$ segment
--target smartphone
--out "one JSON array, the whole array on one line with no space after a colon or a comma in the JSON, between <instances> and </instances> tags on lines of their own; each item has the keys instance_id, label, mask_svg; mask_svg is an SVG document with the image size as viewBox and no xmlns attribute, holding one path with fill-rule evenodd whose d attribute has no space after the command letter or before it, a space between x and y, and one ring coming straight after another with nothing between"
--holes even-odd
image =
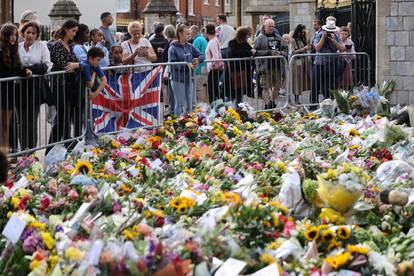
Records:
<instances>
[{"instance_id":1,"label":"smartphone","mask_svg":"<svg viewBox=\"0 0 414 276\"><path fill-rule=\"evenodd\" d=\"M352 48L352 45L345 45L345 48L349 50Z\"/></svg>"}]
</instances>

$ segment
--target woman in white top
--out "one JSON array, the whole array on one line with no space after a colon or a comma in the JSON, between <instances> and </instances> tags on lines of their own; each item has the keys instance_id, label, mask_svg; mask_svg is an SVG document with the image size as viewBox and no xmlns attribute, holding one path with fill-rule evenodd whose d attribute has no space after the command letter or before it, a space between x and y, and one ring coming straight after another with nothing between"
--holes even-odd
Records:
<instances>
[{"instance_id":1,"label":"woman in white top","mask_svg":"<svg viewBox=\"0 0 414 276\"><path fill-rule=\"evenodd\" d=\"M206 35L209 41L205 52L208 74L208 81L207 86L209 101L211 103L216 99L220 97L219 88L219 83L222 72L224 68L224 61L210 61L213 60L221 60L222 58L221 53L220 44L216 36L216 29L214 24L211 23L206 26Z\"/></svg>"},{"instance_id":2,"label":"woman in white top","mask_svg":"<svg viewBox=\"0 0 414 276\"><path fill-rule=\"evenodd\" d=\"M123 49L123 64L150 64L156 61L157 57L153 49L151 44L148 39L142 37L142 33L143 29L141 23L137 22L131 22L128 26L128 32L132 37L128 40L123 42L121 45ZM141 68L136 68L139 73L150 69L147 67L143 67Z\"/></svg>"},{"instance_id":3,"label":"woman in white top","mask_svg":"<svg viewBox=\"0 0 414 276\"><path fill-rule=\"evenodd\" d=\"M22 88L16 103L17 114L20 122L19 138L22 149L31 149L37 147L37 139L38 119L40 107L41 104L51 99L44 98L51 94L44 91L51 91L43 77L36 77L23 81ZM40 35L40 29L38 24L34 22L29 22L22 26L20 31L24 41L19 43L19 55L22 66L31 70L35 75L42 75L50 71L53 65L50 59L50 53L45 43L39 39Z\"/></svg>"}]
</instances>

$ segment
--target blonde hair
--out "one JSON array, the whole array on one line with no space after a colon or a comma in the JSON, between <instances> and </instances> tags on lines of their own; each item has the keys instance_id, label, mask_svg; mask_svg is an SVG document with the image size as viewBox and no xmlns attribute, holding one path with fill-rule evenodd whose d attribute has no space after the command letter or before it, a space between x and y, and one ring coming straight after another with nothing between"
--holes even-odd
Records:
<instances>
[{"instance_id":1,"label":"blonde hair","mask_svg":"<svg viewBox=\"0 0 414 276\"><path fill-rule=\"evenodd\" d=\"M130 22L128 25L127 30L128 28L128 33L131 33L132 28L136 27L139 28L143 29L143 27L141 23L137 21L132 21L134 22Z\"/></svg>"}]
</instances>

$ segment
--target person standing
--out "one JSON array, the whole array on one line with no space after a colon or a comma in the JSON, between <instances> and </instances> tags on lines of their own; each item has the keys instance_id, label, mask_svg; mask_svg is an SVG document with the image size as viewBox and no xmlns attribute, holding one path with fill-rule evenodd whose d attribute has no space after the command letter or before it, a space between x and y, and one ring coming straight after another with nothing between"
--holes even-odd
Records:
<instances>
[{"instance_id":1,"label":"person standing","mask_svg":"<svg viewBox=\"0 0 414 276\"><path fill-rule=\"evenodd\" d=\"M102 68L109 66L110 63L109 58L109 52L105 46L104 45L104 40L103 33L98 29L94 29L90 31L91 47L95 47L99 48L103 51L104 55L104 58L101 59L100 66Z\"/></svg>"},{"instance_id":2,"label":"person standing","mask_svg":"<svg viewBox=\"0 0 414 276\"><path fill-rule=\"evenodd\" d=\"M24 77L31 77L33 72L29 69L24 69L21 64L19 56L17 39L18 41L18 30L16 26L10 23L5 23L0 30L0 78L17 77L17 76ZM12 115L13 115L15 104L15 92L18 87L15 86L14 81L9 81L7 82L1 82L0 87L1 91L0 95L1 113L0 111L1 137L0 146L7 154L9 151L9 129Z\"/></svg>"},{"instance_id":3,"label":"person standing","mask_svg":"<svg viewBox=\"0 0 414 276\"><path fill-rule=\"evenodd\" d=\"M168 103L169 113L173 114L174 110L174 103L175 105L174 94L171 85L170 76L171 78L171 73L170 66L166 66L164 69L163 76L164 86L166 86L166 89L162 90L167 92L164 98L167 102L166 98L168 98ZM165 37L166 37L168 42L165 47L163 51L163 62L168 62L168 54L171 43L174 41L176 33L176 28L172 25L167 25L165 28L163 33Z\"/></svg>"},{"instance_id":4,"label":"person standing","mask_svg":"<svg viewBox=\"0 0 414 276\"><path fill-rule=\"evenodd\" d=\"M109 28L113 23L113 18L110 12L105 12L101 14L101 25L99 28L103 34L105 42L104 45L108 51L110 50L112 46L116 45L116 42L115 37L111 30Z\"/></svg>"},{"instance_id":5,"label":"person standing","mask_svg":"<svg viewBox=\"0 0 414 276\"><path fill-rule=\"evenodd\" d=\"M336 89L340 75L342 75L342 71L338 69L339 57L333 56L316 56L313 62L312 73L312 84L311 103L318 103L318 96L321 91L325 99L331 97L330 89ZM318 32L317 36L314 38L313 43L316 53L336 53L345 51L345 48L340 39L338 33L340 29L336 25L334 21L328 20L325 25L322 26L322 31Z\"/></svg>"},{"instance_id":6,"label":"person standing","mask_svg":"<svg viewBox=\"0 0 414 276\"><path fill-rule=\"evenodd\" d=\"M273 58L269 60L263 59L259 59L257 63L257 69L261 77L260 82L263 88L263 98L265 105L265 109L275 108L277 104L278 93L282 85L285 75L283 63L281 59ZM282 57L287 58L288 52L288 46L284 44L281 36L274 31L275 22L271 19L267 19L264 25L264 32L262 32L256 40L254 46L257 56L263 56Z\"/></svg>"},{"instance_id":7,"label":"person standing","mask_svg":"<svg viewBox=\"0 0 414 276\"><path fill-rule=\"evenodd\" d=\"M307 57L301 57L295 59L292 70L293 72L291 77L293 78L292 83L292 92L294 95L295 104L299 104L299 98L303 91L309 90L310 82L310 65ZM295 29L290 42L290 48L293 56L297 54L304 54L308 52L311 48L310 44L307 39L306 26L302 24L298 24Z\"/></svg>"},{"instance_id":8,"label":"person standing","mask_svg":"<svg viewBox=\"0 0 414 276\"><path fill-rule=\"evenodd\" d=\"M352 67L352 60L356 59L355 58L355 55L345 55L343 56L344 64L343 75L340 87L347 90L351 88L353 84ZM341 40L347 50L344 52L350 54L355 53L355 48L354 43L351 39L350 35L351 35L349 28L344 26L345 27L341 27L341 31L340 32L341 36Z\"/></svg>"},{"instance_id":9,"label":"person standing","mask_svg":"<svg viewBox=\"0 0 414 276\"><path fill-rule=\"evenodd\" d=\"M16 106L17 114L20 122L19 141L22 149L34 149L37 145L38 123L39 110L43 100L42 97L46 97L50 94L42 94L42 92L46 92L46 90L50 89L46 80L42 77L35 77L37 78L24 80L19 96L18 103ZM40 34L40 28L38 24L32 21L24 24L20 31L24 41L19 44L19 53L20 61L23 67L27 68L37 75L43 75L51 71L53 65L50 60L50 53L45 43L45 42L39 40Z\"/></svg>"},{"instance_id":10,"label":"person standing","mask_svg":"<svg viewBox=\"0 0 414 276\"><path fill-rule=\"evenodd\" d=\"M121 45L123 49L123 64L149 64L156 61L157 57L151 44L149 40L143 37L142 36L142 26L140 22L131 22L128 26L128 32L132 37L128 40L123 42ZM138 72L142 72L150 70L150 66L146 67L138 68L134 71Z\"/></svg>"},{"instance_id":11,"label":"person standing","mask_svg":"<svg viewBox=\"0 0 414 276\"><path fill-rule=\"evenodd\" d=\"M85 44L90 42L90 33L89 28L88 26L84 24L79 24L79 29L74 38L74 44L73 51L76 57L79 62L82 62L87 60L88 47Z\"/></svg>"},{"instance_id":12,"label":"person standing","mask_svg":"<svg viewBox=\"0 0 414 276\"><path fill-rule=\"evenodd\" d=\"M49 140L49 144L55 143L61 141L71 138L71 122L75 127L75 137L80 136L82 131L81 112L82 99L80 97L80 86L75 71L80 69L80 65L73 51L73 40L79 28L79 23L71 19L65 22L57 32L57 39L50 50L51 61L53 64L52 71L66 71L67 73L58 75L50 80L54 93L54 104L56 107L56 116L54 119L53 125Z\"/></svg>"},{"instance_id":13,"label":"person standing","mask_svg":"<svg viewBox=\"0 0 414 276\"><path fill-rule=\"evenodd\" d=\"M207 71L205 62L204 62L197 66L195 70L196 88L196 95L197 99L205 103L207 100L205 89L205 85L207 77ZM200 33L200 29L197 25L193 25L190 29L191 32L191 36L193 40L193 45L197 51L201 53L205 60L205 53L208 43L204 36Z\"/></svg>"},{"instance_id":14,"label":"person standing","mask_svg":"<svg viewBox=\"0 0 414 276\"><path fill-rule=\"evenodd\" d=\"M224 59L228 58L228 45L229 41L233 39L235 35L235 31L233 27L227 24L227 19L226 15L222 14L218 15L216 20L218 26L216 30L216 34L220 44L221 54Z\"/></svg>"},{"instance_id":15,"label":"person standing","mask_svg":"<svg viewBox=\"0 0 414 276\"><path fill-rule=\"evenodd\" d=\"M220 77L224 68L224 62L219 60L223 59L222 58L220 48L220 44L216 36L216 30L214 24L211 23L206 26L206 35L208 40L208 44L205 53L207 64L208 77L207 80L207 86L208 98L210 104L219 97L219 85ZM210 60L217 60L213 62Z\"/></svg>"},{"instance_id":16,"label":"person standing","mask_svg":"<svg viewBox=\"0 0 414 276\"><path fill-rule=\"evenodd\" d=\"M179 116L179 115L183 114L184 104L186 107L184 112L191 112L192 106L193 85L190 76L191 72L187 65L171 65L171 83L174 95L175 102L174 107L174 114ZM193 69L204 61L203 55L196 50L192 44L188 43L191 36L190 29L184 25L180 25L177 27L176 34L177 40L171 43L168 54L169 56L169 62L185 62L191 65Z\"/></svg>"},{"instance_id":17,"label":"person standing","mask_svg":"<svg viewBox=\"0 0 414 276\"><path fill-rule=\"evenodd\" d=\"M230 61L229 63L230 79L232 95L235 99L236 105L242 102L244 94L249 97L253 97L252 76L252 60L244 60L242 61ZM229 42L229 58L250 58L254 56L256 52L248 42L250 31L247 27L239 27L236 31L236 37Z\"/></svg>"},{"instance_id":18,"label":"person standing","mask_svg":"<svg viewBox=\"0 0 414 276\"><path fill-rule=\"evenodd\" d=\"M149 40L153 48L153 49L157 56L157 58L156 62L158 63L162 63L163 61L163 52L168 42L167 38L163 35L164 29L164 24L160 23L155 27L154 34Z\"/></svg>"}]
</instances>

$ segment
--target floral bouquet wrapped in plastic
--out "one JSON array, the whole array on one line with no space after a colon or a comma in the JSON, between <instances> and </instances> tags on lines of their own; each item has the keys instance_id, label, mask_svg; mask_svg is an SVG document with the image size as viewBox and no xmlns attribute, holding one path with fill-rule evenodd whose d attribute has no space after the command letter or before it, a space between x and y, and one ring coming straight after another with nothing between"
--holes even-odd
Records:
<instances>
[{"instance_id":1,"label":"floral bouquet wrapped in plastic","mask_svg":"<svg viewBox=\"0 0 414 276\"><path fill-rule=\"evenodd\" d=\"M364 188L370 179L370 176L364 173L361 168L345 163L336 169L330 169L326 172L317 176L319 187L318 192L320 197L324 202L326 206L334 209L342 213L344 213L351 209L361 196Z\"/></svg>"}]
</instances>

